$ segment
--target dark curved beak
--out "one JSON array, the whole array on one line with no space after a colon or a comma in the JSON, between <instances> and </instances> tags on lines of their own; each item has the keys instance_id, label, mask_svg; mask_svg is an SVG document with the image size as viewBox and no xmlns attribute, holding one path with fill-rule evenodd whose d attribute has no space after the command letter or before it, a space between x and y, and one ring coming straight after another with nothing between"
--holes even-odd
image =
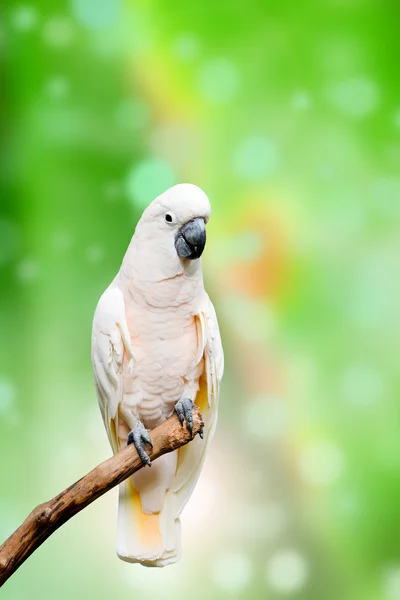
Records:
<instances>
[{"instance_id":1,"label":"dark curved beak","mask_svg":"<svg viewBox=\"0 0 400 600\"><path fill-rule=\"evenodd\" d=\"M175 247L178 255L182 258L193 260L193 259L197 259L201 256L205 246L206 240L206 229L204 220L201 216L197 218L193 219L181 227L175 237Z\"/></svg>"}]
</instances>

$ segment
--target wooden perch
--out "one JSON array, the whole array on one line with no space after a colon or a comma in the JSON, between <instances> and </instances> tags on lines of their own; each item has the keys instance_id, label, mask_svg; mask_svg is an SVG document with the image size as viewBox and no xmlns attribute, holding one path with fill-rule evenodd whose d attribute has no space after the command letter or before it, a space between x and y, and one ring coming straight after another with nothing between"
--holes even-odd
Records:
<instances>
[{"instance_id":1,"label":"wooden perch","mask_svg":"<svg viewBox=\"0 0 400 600\"><path fill-rule=\"evenodd\" d=\"M41 544L55 531L77 513L114 487L142 468L142 464L133 443L109 459L97 466L92 471L49 501L36 507L22 524L0 547L0 587ZM146 451L153 460L190 442L192 438L185 425L181 425L175 412L172 416L151 431L153 449L147 446ZM193 408L193 438L204 427L198 407Z\"/></svg>"}]
</instances>

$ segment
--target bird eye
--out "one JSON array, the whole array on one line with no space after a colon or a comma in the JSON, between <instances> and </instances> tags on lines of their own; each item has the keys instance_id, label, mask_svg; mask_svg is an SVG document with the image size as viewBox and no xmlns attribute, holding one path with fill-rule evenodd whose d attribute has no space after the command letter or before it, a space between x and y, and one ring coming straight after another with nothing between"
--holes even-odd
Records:
<instances>
[{"instance_id":1,"label":"bird eye","mask_svg":"<svg viewBox=\"0 0 400 600\"><path fill-rule=\"evenodd\" d=\"M171 215L172 214L167 213L165 216L165 221L168 223L172 223L173 219Z\"/></svg>"}]
</instances>

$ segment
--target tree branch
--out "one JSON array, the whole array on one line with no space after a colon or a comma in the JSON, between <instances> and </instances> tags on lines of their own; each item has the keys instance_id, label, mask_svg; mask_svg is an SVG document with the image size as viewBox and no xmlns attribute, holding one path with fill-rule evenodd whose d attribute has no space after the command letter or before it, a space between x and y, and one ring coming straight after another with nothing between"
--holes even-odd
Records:
<instances>
[{"instance_id":1,"label":"tree branch","mask_svg":"<svg viewBox=\"0 0 400 600\"><path fill-rule=\"evenodd\" d=\"M0 547L0 587L41 544L55 531L72 517L98 498L142 468L142 464L133 443L109 459L96 467L92 471L49 501L38 506L34 509L23 523ZM172 416L151 431L153 449L149 449L148 453L153 461L162 455L177 449L193 439L185 426L181 425L175 412ZM198 409L194 406L193 413L193 437L200 432L203 426L202 418Z\"/></svg>"}]
</instances>

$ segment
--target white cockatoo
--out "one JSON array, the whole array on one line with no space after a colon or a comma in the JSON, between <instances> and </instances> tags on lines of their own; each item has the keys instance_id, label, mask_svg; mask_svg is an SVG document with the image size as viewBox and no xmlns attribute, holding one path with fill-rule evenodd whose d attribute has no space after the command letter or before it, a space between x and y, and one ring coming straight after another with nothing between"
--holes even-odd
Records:
<instances>
[{"instance_id":1,"label":"white cockatoo","mask_svg":"<svg viewBox=\"0 0 400 600\"><path fill-rule=\"evenodd\" d=\"M197 482L216 423L220 381L223 373L223 353L215 310L203 286L201 257L206 241L206 225L210 216L210 202L202 190L192 184L179 184L159 196L147 207L138 223L118 274L100 299L94 317L92 337L92 361L98 398L107 433L114 453L133 442L144 464L151 465L145 444L151 444L151 430L176 411L181 422L191 428L193 402L199 407L204 421L203 438L198 436L181 449L162 456L149 467L145 467L119 486L119 501L117 555L124 560L150 566L163 566L178 561L181 555L180 515Z\"/></svg>"}]
</instances>

